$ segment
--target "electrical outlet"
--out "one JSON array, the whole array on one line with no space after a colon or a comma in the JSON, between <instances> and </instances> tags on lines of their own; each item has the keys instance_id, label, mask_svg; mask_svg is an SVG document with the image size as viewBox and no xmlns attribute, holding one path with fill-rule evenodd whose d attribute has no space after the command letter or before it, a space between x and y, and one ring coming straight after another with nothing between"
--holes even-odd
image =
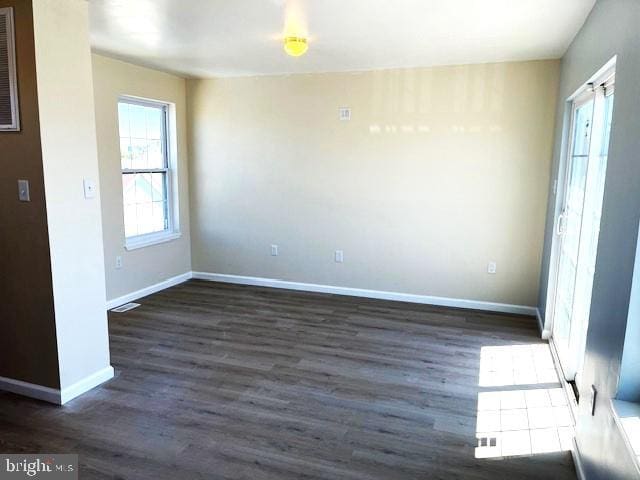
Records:
<instances>
[{"instance_id":1,"label":"electrical outlet","mask_svg":"<svg viewBox=\"0 0 640 480\"><path fill-rule=\"evenodd\" d=\"M351 109L347 107L343 107L339 109L339 119L342 121L350 121L351 119Z\"/></svg>"},{"instance_id":2,"label":"electrical outlet","mask_svg":"<svg viewBox=\"0 0 640 480\"><path fill-rule=\"evenodd\" d=\"M335 253L335 262L338 263L343 263L344 261L344 254L342 250L336 250Z\"/></svg>"},{"instance_id":3,"label":"electrical outlet","mask_svg":"<svg viewBox=\"0 0 640 480\"><path fill-rule=\"evenodd\" d=\"M90 199L95 198L97 189L95 181L91 179L85 178L83 182L84 195L85 199Z\"/></svg>"},{"instance_id":4,"label":"electrical outlet","mask_svg":"<svg viewBox=\"0 0 640 480\"><path fill-rule=\"evenodd\" d=\"M489 274L496 274L497 269L497 265L495 261L494 263L493 261L488 263L487 272Z\"/></svg>"},{"instance_id":5,"label":"electrical outlet","mask_svg":"<svg viewBox=\"0 0 640 480\"><path fill-rule=\"evenodd\" d=\"M277 256L279 255L278 246L279 245L272 244L271 247L271 256Z\"/></svg>"},{"instance_id":6,"label":"electrical outlet","mask_svg":"<svg viewBox=\"0 0 640 480\"><path fill-rule=\"evenodd\" d=\"M121 269L123 265L122 258L121 256L116 256L115 267L117 269Z\"/></svg>"}]
</instances>

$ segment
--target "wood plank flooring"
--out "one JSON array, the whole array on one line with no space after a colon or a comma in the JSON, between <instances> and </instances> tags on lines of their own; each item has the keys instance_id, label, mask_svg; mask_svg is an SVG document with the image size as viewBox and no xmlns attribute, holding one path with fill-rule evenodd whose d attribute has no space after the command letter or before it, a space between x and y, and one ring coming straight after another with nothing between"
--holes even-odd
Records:
<instances>
[{"instance_id":1,"label":"wood plank flooring","mask_svg":"<svg viewBox=\"0 0 640 480\"><path fill-rule=\"evenodd\" d=\"M7 393L0 393L0 452L79 453L82 479L368 479L576 479L570 452L491 459L474 458L480 347L539 343L534 319L393 302L205 282L193 280L143 299L139 308L123 314L109 313L111 352L117 378L60 408Z\"/></svg>"}]
</instances>

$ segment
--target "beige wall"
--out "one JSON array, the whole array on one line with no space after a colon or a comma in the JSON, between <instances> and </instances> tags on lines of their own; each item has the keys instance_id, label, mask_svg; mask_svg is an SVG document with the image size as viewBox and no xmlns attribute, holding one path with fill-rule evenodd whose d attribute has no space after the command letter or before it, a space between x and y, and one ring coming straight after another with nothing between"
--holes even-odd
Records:
<instances>
[{"instance_id":1,"label":"beige wall","mask_svg":"<svg viewBox=\"0 0 640 480\"><path fill-rule=\"evenodd\" d=\"M191 270L187 149L186 144L186 104L185 80L179 77L93 54L93 70L102 200L107 299L111 300L150 286ZM121 171L118 130L117 103L120 95L128 95L174 103L176 108L180 229L182 234L180 239L131 251L125 250ZM123 268L116 269L116 256L123 256Z\"/></svg>"},{"instance_id":2,"label":"beige wall","mask_svg":"<svg viewBox=\"0 0 640 480\"><path fill-rule=\"evenodd\" d=\"M558 60L374 72L200 80L187 81L190 128L192 241L193 270L371 289L535 306L537 297L558 77ZM352 108L351 122L338 120L338 107ZM344 249L345 264L334 263L335 249ZM498 274L487 275L487 262L497 261ZM280 245L280 257L270 257L270 244Z\"/></svg>"},{"instance_id":3,"label":"beige wall","mask_svg":"<svg viewBox=\"0 0 640 480\"><path fill-rule=\"evenodd\" d=\"M88 28L88 3L83 0L33 0L35 50L42 156L53 283L53 292L60 373L60 385L63 390L98 373L106 375L110 372L107 321L105 309L105 290L100 197L85 199L83 192L83 179L92 179L99 186L91 63Z\"/></svg>"}]
</instances>

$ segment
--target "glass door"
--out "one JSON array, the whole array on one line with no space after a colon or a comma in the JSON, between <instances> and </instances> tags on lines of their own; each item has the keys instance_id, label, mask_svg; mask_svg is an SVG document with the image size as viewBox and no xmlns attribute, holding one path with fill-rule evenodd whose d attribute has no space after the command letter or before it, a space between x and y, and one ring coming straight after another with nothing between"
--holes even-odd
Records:
<instances>
[{"instance_id":1,"label":"glass door","mask_svg":"<svg viewBox=\"0 0 640 480\"><path fill-rule=\"evenodd\" d=\"M564 202L562 212L557 222L557 232L561 237L559 262L553 325L553 338L565 375L572 376L576 372L569 372L570 359L569 348L571 332L571 322L578 265L578 258L586 185L594 106L594 98L592 94L588 94L574 104L570 155L568 157Z\"/></svg>"},{"instance_id":2,"label":"glass door","mask_svg":"<svg viewBox=\"0 0 640 480\"><path fill-rule=\"evenodd\" d=\"M569 350L572 354L571 361L568 367L569 372L575 375L575 380L580 388L588 324L600 228L605 181L614 97L613 82L596 90L591 144L583 213L580 247L578 256L579 260L576 278L574 298L571 321L572 322Z\"/></svg>"},{"instance_id":3,"label":"glass door","mask_svg":"<svg viewBox=\"0 0 640 480\"><path fill-rule=\"evenodd\" d=\"M579 385L584 355L600 225L614 96L614 76L597 87L592 87L574 101L572 120L572 132L568 160L562 213L557 222L557 232L560 238L560 249L553 320L553 338L566 380L575 380Z\"/></svg>"}]
</instances>

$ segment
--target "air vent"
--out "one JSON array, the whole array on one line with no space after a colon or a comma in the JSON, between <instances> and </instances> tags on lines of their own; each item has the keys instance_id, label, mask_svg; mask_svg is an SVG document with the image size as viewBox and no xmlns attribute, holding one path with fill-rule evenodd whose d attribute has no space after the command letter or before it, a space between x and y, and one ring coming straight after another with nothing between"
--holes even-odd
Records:
<instances>
[{"instance_id":1,"label":"air vent","mask_svg":"<svg viewBox=\"0 0 640 480\"><path fill-rule=\"evenodd\" d=\"M129 311L136 308L140 306L140 304L131 302L120 306L115 308L110 311L114 312L121 313Z\"/></svg>"},{"instance_id":2,"label":"air vent","mask_svg":"<svg viewBox=\"0 0 640 480\"><path fill-rule=\"evenodd\" d=\"M0 131L12 131L19 130L18 113L17 86L14 39L13 8L0 8Z\"/></svg>"}]
</instances>

